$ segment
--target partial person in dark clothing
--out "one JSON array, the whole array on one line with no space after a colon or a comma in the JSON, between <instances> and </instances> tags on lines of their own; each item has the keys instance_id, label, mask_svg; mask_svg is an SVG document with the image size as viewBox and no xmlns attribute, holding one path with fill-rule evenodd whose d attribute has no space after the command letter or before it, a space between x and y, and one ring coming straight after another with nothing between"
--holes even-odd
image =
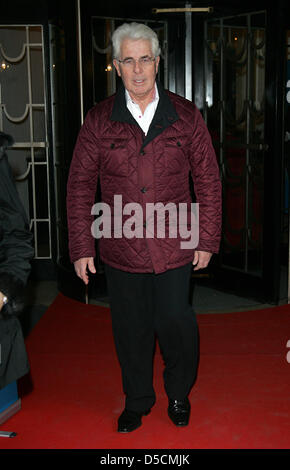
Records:
<instances>
[{"instance_id":1,"label":"partial person in dark clothing","mask_svg":"<svg viewBox=\"0 0 290 470\"><path fill-rule=\"evenodd\" d=\"M25 289L31 269L30 262L34 253L32 242L33 237L30 231L27 217L16 188L6 153L7 148L13 145L12 137L0 131L0 333L1 353L0 376L0 388L17 379L28 372L29 368L21 326L17 317L23 311L25 296Z\"/></svg>"},{"instance_id":2,"label":"partial person in dark clothing","mask_svg":"<svg viewBox=\"0 0 290 470\"><path fill-rule=\"evenodd\" d=\"M67 202L70 254L77 275L87 284L89 271L94 273L95 248L93 212L98 176L100 181L106 228L104 236L99 240L100 258L104 262L109 291L114 338L122 372L123 388L126 397L125 408L118 420L118 432L130 432L140 426L142 416L148 414L156 400L153 384L153 356L156 334L165 363L164 383L169 402L168 414L174 425L183 426L189 423L190 410L189 393L197 374L198 331L195 313L188 299L191 271L207 267L213 253L217 253L219 249L221 226L221 186L217 161L208 131L199 111L193 103L163 88L156 79L160 58L160 49L156 33L144 24L131 23L122 25L112 35L114 65L123 82L117 93L93 107L88 113L79 134L75 148L68 181ZM199 205L199 234L197 243L184 246L180 220L177 234L169 209L180 216L184 205L190 219L192 202L189 180L190 173L193 181L196 201ZM154 223L155 218L146 216L152 205L157 209L156 214L164 223L164 230L159 232ZM111 214L112 226L108 223L108 207ZM122 215L115 219L117 212Z\"/></svg>"}]
</instances>

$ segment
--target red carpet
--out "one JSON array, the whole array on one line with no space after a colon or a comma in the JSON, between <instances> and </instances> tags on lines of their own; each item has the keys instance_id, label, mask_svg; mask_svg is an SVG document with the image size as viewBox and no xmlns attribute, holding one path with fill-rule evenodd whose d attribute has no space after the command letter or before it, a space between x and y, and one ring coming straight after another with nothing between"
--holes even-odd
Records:
<instances>
[{"instance_id":1,"label":"red carpet","mask_svg":"<svg viewBox=\"0 0 290 470\"><path fill-rule=\"evenodd\" d=\"M142 427L130 434L117 434L116 429L117 419L123 408L124 401L121 386L121 376L112 339L110 314L107 308L81 304L60 294L33 330L26 342L31 366L31 373L19 381L19 394L22 399L22 410L2 425L0 429L15 431L18 436L12 439L0 438L0 449L290 449L290 364L287 360L287 342L290 338L290 305L260 310L227 314L198 315L200 334L200 364L197 382L190 395L192 410L190 423L187 428L176 428L167 418L167 399L164 391L162 377L163 365L159 350L156 350L154 376L157 401L149 416L144 417Z\"/></svg>"}]
</instances>

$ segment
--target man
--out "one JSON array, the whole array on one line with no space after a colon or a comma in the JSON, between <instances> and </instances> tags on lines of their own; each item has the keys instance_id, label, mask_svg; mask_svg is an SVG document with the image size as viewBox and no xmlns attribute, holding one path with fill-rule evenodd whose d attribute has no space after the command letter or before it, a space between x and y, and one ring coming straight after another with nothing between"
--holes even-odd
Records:
<instances>
[{"instance_id":1,"label":"man","mask_svg":"<svg viewBox=\"0 0 290 470\"><path fill-rule=\"evenodd\" d=\"M165 90L156 80L160 56L160 51L157 36L148 26L132 23L120 26L112 35L114 64L123 84L116 94L99 103L89 111L78 137L69 174L67 200L70 254L77 275L87 284L89 279L88 272L95 273L94 258L95 254L91 211L94 201L98 176L100 180L103 203L110 207L113 227L99 241L100 257L104 263L110 299L113 331L116 348L121 367L124 393L126 397L125 408L118 420L118 432L129 432L141 426L141 417L149 413L156 399L152 383L153 354L156 334L165 361L164 384L169 401L168 414L174 425L183 426L189 423L190 407L188 395L196 377L198 350L198 331L195 315L188 299L192 263L196 270L207 266L211 257L219 248L221 220L221 191L218 167L208 132L199 112L191 102ZM199 204L199 242L197 247L181 248L181 235L170 236L169 215L165 215L165 236L158 236L158 232L147 232L148 224L146 210L150 204L191 204L189 181L190 171L193 179L196 199ZM128 207L135 207L143 209L134 219L135 236L129 236L125 230L130 222ZM121 199L122 219L114 218L118 211L114 198L117 194Z\"/></svg>"}]
</instances>

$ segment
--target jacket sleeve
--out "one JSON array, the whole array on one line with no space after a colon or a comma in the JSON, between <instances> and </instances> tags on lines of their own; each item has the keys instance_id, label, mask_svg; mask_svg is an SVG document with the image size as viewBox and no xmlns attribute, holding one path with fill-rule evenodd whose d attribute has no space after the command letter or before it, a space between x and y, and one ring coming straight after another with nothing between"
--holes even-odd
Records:
<instances>
[{"instance_id":1,"label":"jacket sleeve","mask_svg":"<svg viewBox=\"0 0 290 470\"><path fill-rule=\"evenodd\" d=\"M71 262L74 262L83 257L95 257L95 240L92 235L91 231L91 227L93 220L91 213L92 207L95 201L99 170L99 150L98 141L95 129L96 123L96 107L89 111L82 126L77 139L70 168L67 186L67 215L69 239L69 250Z\"/></svg>"},{"instance_id":2,"label":"jacket sleeve","mask_svg":"<svg viewBox=\"0 0 290 470\"><path fill-rule=\"evenodd\" d=\"M194 130L190 147L190 153L189 157L196 201L199 205L199 242L196 250L212 252L216 254L219 250L221 234L222 216L222 207L221 184L218 165L211 138L205 123L198 109L195 108L196 115L195 116Z\"/></svg>"},{"instance_id":3,"label":"jacket sleeve","mask_svg":"<svg viewBox=\"0 0 290 470\"><path fill-rule=\"evenodd\" d=\"M5 154L0 161L1 182L0 197L1 212L0 221L0 291L8 297L9 302L7 306L10 311L6 313L18 313L22 310L24 302L24 290L31 270L31 266L30 262L34 254L34 250L32 244L33 235L30 231L27 217L19 197L6 156Z\"/></svg>"}]
</instances>

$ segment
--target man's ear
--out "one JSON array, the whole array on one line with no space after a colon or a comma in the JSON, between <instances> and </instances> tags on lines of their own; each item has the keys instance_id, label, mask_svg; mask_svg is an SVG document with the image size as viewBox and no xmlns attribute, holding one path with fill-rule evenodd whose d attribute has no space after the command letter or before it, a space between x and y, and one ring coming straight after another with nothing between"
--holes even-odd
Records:
<instances>
[{"instance_id":1,"label":"man's ear","mask_svg":"<svg viewBox=\"0 0 290 470\"><path fill-rule=\"evenodd\" d=\"M157 56L155 62L155 69L157 75L158 69L158 68L160 60L160 56Z\"/></svg>"},{"instance_id":2,"label":"man's ear","mask_svg":"<svg viewBox=\"0 0 290 470\"><path fill-rule=\"evenodd\" d=\"M113 60L113 65L115 66L118 76L121 77L120 68L120 67L116 59Z\"/></svg>"}]
</instances>

